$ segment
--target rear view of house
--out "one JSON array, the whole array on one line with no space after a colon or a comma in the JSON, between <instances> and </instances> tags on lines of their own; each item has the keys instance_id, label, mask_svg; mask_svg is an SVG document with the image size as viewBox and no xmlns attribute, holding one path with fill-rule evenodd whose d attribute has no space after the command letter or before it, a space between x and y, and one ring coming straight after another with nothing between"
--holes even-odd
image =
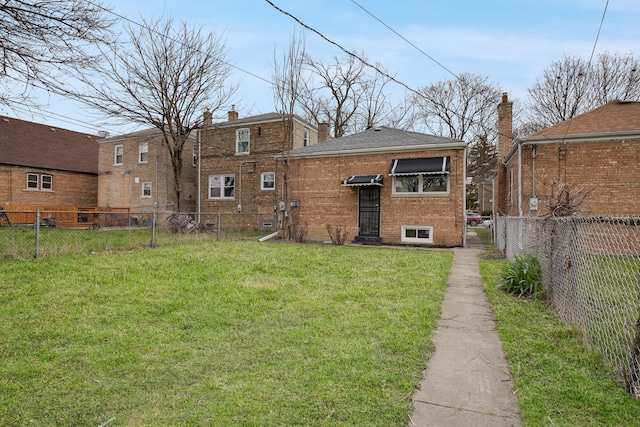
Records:
<instances>
[{"instance_id":1,"label":"rear view of house","mask_svg":"<svg viewBox=\"0 0 640 427\"><path fill-rule=\"evenodd\" d=\"M98 170L98 137L68 130L30 122L8 117L0 117L0 203L6 209L25 207L35 208L59 206L75 207L80 206L97 206Z\"/></svg>"},{"instance_id":2,"label":"rear view of house","mask_svg":"<svg viewBox=\"0 0 640 427\"><path fill-rule=\"evenodd\" d=\"M306 227L308 240L329 241L328 226L348 232L348 239L362 242L444 246L460 246L464 245L465 181L465 167L466 145L463 141L384 127L369 129L360 133L297 149L288 153L291 175L290 214L296 217L302 227Z\"/></svg>"}]
</instances>

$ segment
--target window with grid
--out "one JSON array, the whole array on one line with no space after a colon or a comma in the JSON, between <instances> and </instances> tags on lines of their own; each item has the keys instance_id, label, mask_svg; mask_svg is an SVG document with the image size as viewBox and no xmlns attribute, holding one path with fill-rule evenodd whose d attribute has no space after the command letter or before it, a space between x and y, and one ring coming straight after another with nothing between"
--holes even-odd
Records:
<instances>
[{"instance_id":1,"label":"window with grid","mask_svg":"<svg viewBox=\"0 0 640 427\"><path fill-rule=\"evenodd\" d=\"M233 199L235 196L235 175L209 175L208 196L209 199Z\"/></svg>"}]
</instances>

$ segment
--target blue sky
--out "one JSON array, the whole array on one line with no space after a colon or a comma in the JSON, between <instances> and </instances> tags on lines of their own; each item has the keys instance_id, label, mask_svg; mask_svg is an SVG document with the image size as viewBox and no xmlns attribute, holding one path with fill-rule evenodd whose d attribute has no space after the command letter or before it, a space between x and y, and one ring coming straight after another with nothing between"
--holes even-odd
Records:
<instances>
[{"instance_id":1,"label":"blue sky","mask_svg":"<svg viewBox=\"0 0 640 427\"><path fill-rule=\"evenodd\" d=\"M595 53L610 52L640 55L640 2L636 0L610 0L597 44L596 39L607 0L446 0L325 0L321 1L271 0L275 4L347 49L365 53L371 63L379 62L400 81L414 89L444 80L454 79L454 74L469 72L486 76L514 98L526 100L526 91L550 64L568 54L589 59L595 44ZM117 13L139 22L141 16L171 16L176 20L213 30L227 39L228 61L236 66L231 79L240 84L239 98L235 102L241 117L275 110L270 81L274 59L274 49L280 57L292 33L303 30L295 21L276 10L264 0L209 1L105 0ZM54 97L43 98L50 104L41 112L19 113L3 110L3 114L88 133L97 133L96 120L80 106ZM343 53L317 35L306 31L306 52L317 58L345 57ZM366 12L363 8L424 51L428 57L403 40ZM391 87L396 96L403 97L405 89L397 84ZM113 126L102 126L113 134L120 130Z\"/></svg>"}]
</instances>

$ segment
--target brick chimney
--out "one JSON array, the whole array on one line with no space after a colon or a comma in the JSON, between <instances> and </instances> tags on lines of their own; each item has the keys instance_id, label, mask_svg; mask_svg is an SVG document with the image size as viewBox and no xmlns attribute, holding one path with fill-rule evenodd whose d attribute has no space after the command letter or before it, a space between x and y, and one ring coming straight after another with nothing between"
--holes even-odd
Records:
<instances>
[{"instance_id":1,"label":"brick chimney","mask_svg":"<svg viewBox=\"0 0 640 427\"><path fill-rule=\"evenodd\" d=\"M324 122L318 124L318 143L328 141L330 138L330 127L329 123L324 123Z\"/></svg>"},{"instance_id":2,"label":"brick chimney","mask_svg":"<svg viewBox=\"0 0 640 427\"><path fill-rule=\"evenodd\" d=\"M203 125L206 126L211 126L212 124L212 112L208 109L206 109L203 115Z\"/></svg>"},{"instance_id":3,"label":"brick chimney","mask_svg":"<svg viewBox=\"0 0 640 427\"><path fill-rule=\"evenodd\" d=\"M513 103L508 101L507 93L502 93L502 101L498 106L498 145L497 149L498 157L498 164L496 185L494 199L496 213L503 215L507 213L507 194L508 190L507 181L507 172L506 168L502 163L512 147L513 141L513 122L512 111Z\"/></svg>"},{"instance_id":4,"label":"brick chimney","mask_svg":"<svg viewBox=\"0 0 640 427\"><path fill-rule=\"evenodd\" d=\"M231 111L228 112L228 119L229 121L238 120L238 112L235 111L235 105L232 105L232 107Z\"/></svg>"}]
</instances>

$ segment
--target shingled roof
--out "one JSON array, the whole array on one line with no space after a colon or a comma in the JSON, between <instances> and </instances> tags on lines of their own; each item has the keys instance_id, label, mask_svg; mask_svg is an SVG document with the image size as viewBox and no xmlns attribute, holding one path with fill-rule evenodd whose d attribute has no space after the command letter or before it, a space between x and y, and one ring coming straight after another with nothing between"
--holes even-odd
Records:
<instances>
[{"instance_id":1,"label":"shingled roof","mask_svg":"<svg viewBox=\"0 0 640 427\"><path fill-rule=\"evenodd\" d=\"M3 116L0 116L0 164L54 170L78 172L94 174L98 174L98 146L97 141L102 138L78 132Z\"/></svg>"},{"instance_id":2,"label":"shingled roof","mask_svg":"<svg viewBox=\"0 0 640 427\"><path fill-rule=\"evenodd\" d=\"M444 137L396 129L382 126L384 127L371 128L362 132L297 149L289 152L289 158L316 157L323 157L335 155L361 154L400 151L414 151L426 149L451 148L461 148L466 146L465 141Z\"/></svg>"},{"instance_id":3,"label":"shingled roof","mask_svg":"<svg viewBox=\"0 0 640 427\"><path fill-rule=\"evenodd\" d=\"M584 139L585 137L621 134L640 134L640 102L624 101L612 101L585 113L527 136L523 139L525 142L546 141L561 139L567 140L576 139Z\"/></svg>"}]
</instances>

